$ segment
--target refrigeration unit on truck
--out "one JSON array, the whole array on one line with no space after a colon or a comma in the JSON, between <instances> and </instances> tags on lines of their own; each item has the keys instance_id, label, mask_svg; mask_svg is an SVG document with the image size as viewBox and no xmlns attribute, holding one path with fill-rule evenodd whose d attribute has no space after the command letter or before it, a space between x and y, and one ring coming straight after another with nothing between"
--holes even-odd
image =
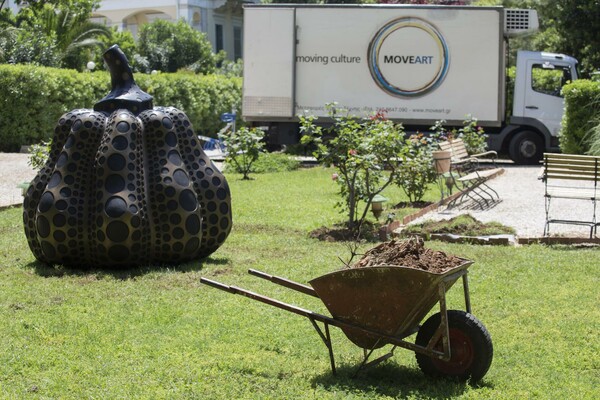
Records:
<instances>
[{"instance_id":1,"label":"refrigeration unit on truck","mask_svg":"<svg viewBox=\"0 0 600 400\"><path fill-rule=\"evenodd\" d=\"M307 113L327 120L326 104L334 102L356 116L367 116L383 110L387 117L402 123L409 130L427 131L437 120L445 120L448 126L460 126L467 116L475 117L489 135L489 148L508 152L517 163L535 163L543 152L558 150L558 133L563 112L562 84L577 78L577 61L567 55L524 51L518 51L511 118L506 118L506 62L508 37L535 32L539 26L535 10L509 9L498 7L374 5L281 5L247 5L244 9L244 70L242 116L253 125L267 127L270 140L280 144L292 144L299 140L297 115Z\"/></svg>"}]
</instances>

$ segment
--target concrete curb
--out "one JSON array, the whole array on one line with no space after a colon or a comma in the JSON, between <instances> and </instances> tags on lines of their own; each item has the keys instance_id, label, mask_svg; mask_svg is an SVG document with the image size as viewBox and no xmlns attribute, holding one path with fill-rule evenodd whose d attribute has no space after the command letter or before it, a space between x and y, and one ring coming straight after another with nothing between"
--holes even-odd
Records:
<instances>
[{"instance_id":1,"label":"concrete curb","mask_svg":"<svg viewBox=\"0 0 600 400\"><path fill-rule=\"evenodd\" d=\"M2 211L13 208L22 207L22 203L18 203L16 204L0 206L0 211Z\"/></svg>"}]
</instances>

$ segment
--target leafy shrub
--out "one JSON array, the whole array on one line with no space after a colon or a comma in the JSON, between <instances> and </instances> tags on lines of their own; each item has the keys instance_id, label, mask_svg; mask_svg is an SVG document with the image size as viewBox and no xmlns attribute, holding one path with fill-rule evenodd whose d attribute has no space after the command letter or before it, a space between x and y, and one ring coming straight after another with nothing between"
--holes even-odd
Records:
<instances>
[{"instance_id":1,"label":"leafy shrub","mask_svg":"<svg viewBox=\"0 0 600 400\"><path fill-rule=\"evenodd\" d=\"M238 130L222 136L222 139L227 149L226 163L232 166L236 172L243 174L243 180L249 180L249 175L252 170L253 163L258 159L260 154L263 150L264 144L263 140L264 136L264 131L254 128L249 129L244 126Z\"/></svg>"},{"instance_id":2,"label":"leafy shrub","mask_svg":"<svg viewBox=\"0 0 600 400\"><path fill-rule=\"evenodd\" d=\"M45 142L41 142L37 144L32 145L29 154L28 164L35 170L40 170L46 163L49 157L52 140Z\"/></svg>"},{"instance_id":3,"label":"leafy shrub","mask_svg":"<svg viewBox=\"0 0 600 400\"><path fill-rule=\"evenodd\" d=\"M514 89L515 80L516 76L516 69L515 65L510 67L506 68L506 99L505 120L509 121L513 111Z\"/></svg>"},{"instance_id":4,"label":"leafy shrub","mask_svg":"<svg viewBox=\"0 0 600 400\"><path fill-rule=\"evenodd\" d=\"M399 185L407 196L411 203L421 201L429 184L435 181L437 175L433 165L432 151L434 150L436 139L432 137L426 137L421 134L417 135L413 135L406 141L406 151L403 155L402 162L399 166L397 177L395 183Z\"/></svg>"},{"instance_id":5,"label":"leafy shrub","mask_svg":"<svg viewBox=\"0 0 600 400\"><path fill-rule=\"evenodd\" d=\"M22 146L46 140L52 137L53 130L60 116L68 111L79 108L90 108L110 91L110 78L107 72L79 73L73 70L58 69L25 65L0 65L0 152L15 152ZM204 76L181 74L166 74L148 75L138 74L134 77L139 86L154 97L154 104L177 107L186 113L197 132L207 135L213 135L221 128L220 114L228 112L239 104L241 96L241 79L219 75Z\"/></svg>"},{"instance_id":6,"label":"leafy shrub","mask_svg":"<svg viewBox=\"0 0 600 400\"><path fill-rule=\"evenodd\" d=\"M458 138L462 139L469 154L474 154L483 153L487 148L487 138L482 127L477 125L477 119L470 116L463 121L463 127L458 130Z\"/></svg>"},{"instance_id":7,"label":"leafy shrub","mask_svg":"<svg viewBox=\"0 0 600 400\"><path fill-rule=\"evenodd\" d=\"M600 114L593 120L594 124L587 134L586 138L586 142L589 146L589 150L588 150L587 154L596 156L600 156Z\"/></svg>"},{"instance_id":8,"label":"leafy shrub","mask_svg":"<svg viewBox=\"0 0 600 400\"><path fill-rule=\"evenodd\" d=\"M347 215L346 226L359 236L373 198L396 180L399 168L406 150L403 127L385 119L381 113L370 118L360 119L346 115L344 110L337 109L335 104L328 104L329 117L335 122L327 129L315 124L316 116L299 116L301 124L302 140L304 144L312 143L316 145L315 156L320 163L335 166L337 172L333 177L339 186L339 194L342 200L336 204ZM360 201L364 202L364 208L360 211L359 206Z\"/></svg>"},{"instance_id":9,"label":"leafy shrub","mask_svg":"<svg viewBox=\"0 0 600 400\"><path fill-rule=\"evenodd\" d=\"M445 126L446 120L439 120L435 122L435 125L430 128L433 132L431 136L434 141L434 146L438 140L439 141L455 139L462 139L468 154L475 154L484 152L487 148L487 137L482 127L477 125L477 119L469 115L468 114L463 122L463 127L458 129L454 128L447 130Z\"/></svg>"},{"instance_id":10,"label":"leafy shrub","mask_svg":"<svg viewBox=\"0 0 600 400\"><path fill-rule=\"evenodd\" d=\"M562 87L565 100L565 111L562 122L562 127L559 138L560 147L563 153L578 154L586 154L590 149L590 139L589 132L593 127L597 117L600 115L600 82L596 82L588 80L577 80Z\"/></svg>"}]
</instances>

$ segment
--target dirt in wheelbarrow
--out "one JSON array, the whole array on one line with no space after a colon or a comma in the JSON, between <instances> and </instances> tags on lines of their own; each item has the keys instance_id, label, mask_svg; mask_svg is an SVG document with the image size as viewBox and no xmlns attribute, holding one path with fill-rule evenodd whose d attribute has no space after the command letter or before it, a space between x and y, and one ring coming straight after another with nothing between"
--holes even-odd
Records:
<instances>
[{"instance_id":1,"label":"dirt in wheelbarrow","mask_svg":"<svg viewBox=\"0 0 600 400\"><path fill-rule=\"evenodd\" d=\"M381 244L367 251L361 259L354 264L350 265L350 268L361 268L379 266L400 266L428 271L435 273L442 273L463 263L464 259L443 252L425 248L423 240L417 237L406 240L392 240Z\"/></svg>"}]
</instances>

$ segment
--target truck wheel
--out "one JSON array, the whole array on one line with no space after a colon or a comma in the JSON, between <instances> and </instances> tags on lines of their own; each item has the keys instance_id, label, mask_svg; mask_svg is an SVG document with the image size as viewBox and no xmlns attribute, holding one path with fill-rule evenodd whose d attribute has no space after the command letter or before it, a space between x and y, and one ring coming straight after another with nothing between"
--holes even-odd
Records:
<instances>
[{"instance_id":1,"label":"truck wheel","mask_svg":"<svg viewBox=\"0 0 600 400\"><path fill-rule=\"evenodd\" d=\"M416 361L424 374L435 377L450 377L465 381L469 379L473 382L479 381L488 372L493 356L493 347L489 333L482 323L472 315L463 311L455 310L448 310L449 338L451 353L451 359L447 361L429 357L423 354L416 353ZM435 313L420 327L414 344L426 347L440 325L441 320L440 313ZM433 348L438 351L443 351L441 337Z\"/></svg>"},{"instance_id":2,"label":"truck wheel","mask_svg":"<svg viewBox=\"0 0 600 400\"><path fill-rule=\"evenodd\" d=\"M530 131L521 131L512 138L509 144L509 152L510 158L518 164L537 164L543 157L544 146L542 138L534 132Z\"/></svg>"}]
</instances>

